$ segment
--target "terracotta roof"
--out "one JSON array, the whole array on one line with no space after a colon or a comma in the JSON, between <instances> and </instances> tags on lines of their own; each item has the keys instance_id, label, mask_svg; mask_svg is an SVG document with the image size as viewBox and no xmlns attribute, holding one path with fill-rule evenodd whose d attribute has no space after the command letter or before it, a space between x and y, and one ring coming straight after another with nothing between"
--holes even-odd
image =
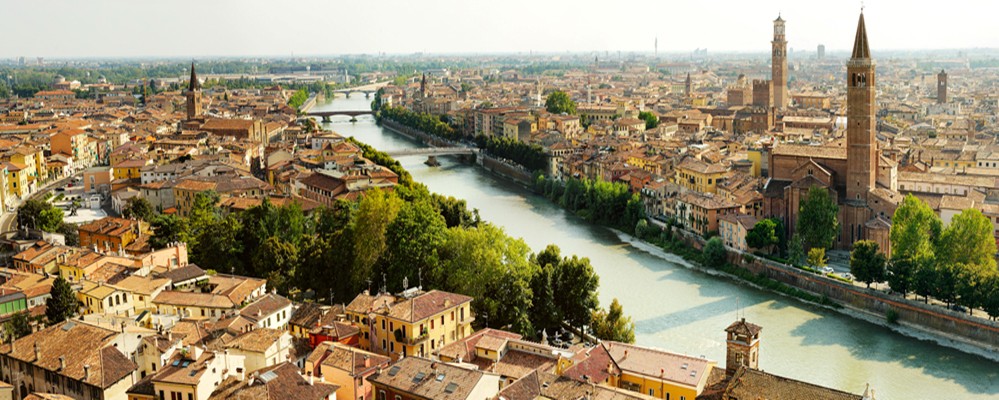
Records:
<instances>
[{"instance_id":1,"label":"terracotta roof","mask_svg":"<svg viewBox=\"0 0 999 400\"><path fill-rule=\"evenodd\" d=\"M748 368L741 368L730 380L725 392L729 398L750 399L797 400L861 400L862 396L787 378Z\"/></svg>"},{"instance_id":2,"label":"terracotta roof","mask_svg":"<svg viewBox=\"0 0 999 400\"><path fill-rule=\"evenodd\" d=\"M291 305L291 301L283 297L276 294L267 294L240 310L240 315L253 321L257 322Z\"/></svg>"},{"instance_id":3,"label":"terracotta roof","mask_svg":"<svg viewBox=\"0 0 999 400\"><path fill-rule=\"evenodd\" d=\"M609 341L602 342L602 344L616 364L623 372L640 375L657 379L661 379L688 386L695 387L709 374L714 363L706 359L678 354L656 349Z\"/></svg>"},{"instance_id":4,"label":"terracotta roof","mask_svg":"<svg viewBox=\"0 0 999 400\"><path fill-rule=\"evenodd\" d=\"M68 320L19 339L14 342L14 352L10 343L0 345L0 352L10 357L79 381L105 389L129 376L137 367L129 358L112 346L118 336L117 332L85 324L78 321ZM60 356L65 362L66 368L60 367ZM85 366L90 370L86 373Z\"/></svg>"},{"instance_id":5,"label":"terracotta roof","mask_svg":"<svg viewBox=\"0 0 999 400\"><path fill-rule=\"evenodd\" d=\"M207 278L205 271L195 264L189 264L185 266L171 269L157 274L160 278L168 279L171 283L176 284L194 279Z\"/></svg>"},{"instance_id":6,"label":"terracotta roof","mask_svg":"<svg viewBox=\"0 0 999 400\"><path fill-rule=\"evenodd\" d=\"M397 361L392 367L368 378L370 382L402 392L426 398L441 400L452 400L467 399L484 374L480 371L466 369L417 357L407 357Z\"/></svg>"},{"instance_id":7,"label":"terracotta roof","mask_svg":"<svg viewBox=\"0 0 999 400\"><path fill-rule=\"evenodd\" d=\"M225 348L233 348L252 352L263 353L277 342L283 335L288 334L287 331L267 328L258 328L242 334L238 336L233 340L225 344Z\"/></svg>"},{"instance_id":8,"label":"terracotta roof","mask_svg":"<svg viewBox=\"0 0 999 400\"><path fill-rule=\"evenodd\" d=\"M139 222L134 220L109 216L83 225L78 228L81 231L111 236L120 236L132 229L138 226Z\"/></svg>"},{"instance_id":9,"label":"terracotta roof","mask_svg":"<svg viewBox=\"0 0 999 400\"><path fill-rule=\"evenodd\" d=\"M339 389L338 385L322 382L315 382L311 384L299 373L297 367L288 363L283 363L258 370L253 376L241 381L236 377L226 378L215 390L208 400L252 399L271 400L298 399L303 400L323 400L334 394Z\"/></svg>"},{"instance_id":10,"label":"terracotta roof","mask_svg":"<svg viewBox=\"0 0 999 400\"><path fill-rule=\"evenodd\" d=\"M656 398L635 392L603 385L594 385L539 371L535 371L503 388L493 399L504 400L533 400L540 399L563 400L577 400L581 399L596 400L648 400Z\"/></svg>"},{"instance_id":11,"label":"terracotta roof","mask_svg":"<svg viewBox=\"0 0 999 400\"><path fill-rule=\"evenodd\" d=\"M472 361L475 357L475 348L480 340L485 337L500 337L510 339L521 339L522 335L510 332L489 328L484 328L458 341L449 343L436 352L437 355L450 358L455 360L460 359L464 361Z\"/></svg>"},{"instance_id":12,"label":"terracotta roof","mask_svg":"<svg viewBox=\"0 0 999 400\"><path fill-rule=\"evenodd\" d=\"M763 327L752 323L746 322L744 318L734 322L728 326L725 330L725 332L738 334L739 335L745 335L750 337L754 337L760 333Z\"/></svg>"},{"instance_id":13,"label":"terracotta roof","mask_svg":"<svg viewBox=\"0 0 999 400\"><path fill-rule=\"evenodd\" d=\"M177 291L163 291L153 299L153 303L180 306L214 308L235 308L235 304L228 297L212 293L201 293Z\"/></svg>"},{"instance_id":14,"label":"terracotta roof","mask_svg":"<svg viewBox=\"0 0 999 400\"><path fill-rule=\"evenodd\" d=\"M387 365L392 361L389 357L380 355L335 342L324 342L319 344L310 356L307 361L312 363L318 367L320 365L327 366L347 372L350 376L355 377L363 376Z\"/></svg>"}]
</instances>

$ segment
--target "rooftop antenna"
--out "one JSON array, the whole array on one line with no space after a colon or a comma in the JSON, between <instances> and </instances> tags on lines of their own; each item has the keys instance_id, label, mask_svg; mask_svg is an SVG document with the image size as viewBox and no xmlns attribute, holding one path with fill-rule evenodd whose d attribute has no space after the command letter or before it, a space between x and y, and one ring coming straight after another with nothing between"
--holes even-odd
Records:
<instances>
[{"instance_id":1,"label":"rooftop antenna","mask_svg":"<svg viewBox=\"0 0 999 400\"><path fill-rule=\"evenodd\" d=\"M419 267L418 270L418 286L421 290L422 288L422 267Z\"/></svg>"},{"instance_id":2,"label":"rooftop antenna","mask_svg":"<svg viewBox=\"0 0 999 400\"><path fill-rule=\"evenodd\" d=\"M367 282L368 288L368 292L370 295L370 290L372 281L370 278L366 280Z\"/></svg>"},{"instance_id":3,"label":"rooftop antenna","mask_svg":"<svg viewBox=\"0 0 999 400\"><path fill-rule=\"evenodd\" d=\"M382 275L383 279L383 283L382 292L385 293L387 292L387 282L386 273L383 272Z\"/></svg>"}]
</instances>

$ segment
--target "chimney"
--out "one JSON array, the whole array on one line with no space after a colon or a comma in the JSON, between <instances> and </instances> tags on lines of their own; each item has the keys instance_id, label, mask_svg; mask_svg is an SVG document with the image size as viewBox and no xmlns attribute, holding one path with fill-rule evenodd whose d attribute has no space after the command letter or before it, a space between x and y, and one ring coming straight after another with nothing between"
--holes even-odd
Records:
<instances>
[{"instance_id":1,"label":"chimney","mask_svg":"<svg viewBox=\"0 0 999 400\"><path fill-rule=\"evenodd\" d=\"M15 347L15 343L16 341L14 337L12 336L11 335L10 348L10 354L14 354L16 349Z\"/></svg>"},{"instance_id":2,"label":"chimney","mask_svg":"<svg viewBox=\"0 0 999 400\"><path fill-rule=\"evenodd\" d=\"M59 358L59 362L60 366L59 367L59 371L64 371L66 368L66 361L64 356L60 356Z\"/></svg>"},{"instance_id":3,"label":"chimney","mask_svg":"<svg viewBox=\"0 0 999 400\"><path fill-rule=\"evenodd\" d=\"M310 386L313 386L315 382L314 381L314 376L310 370L308 373L308 381Z\"/></svg>"},{"instance_id":4,"label":"chimney","mask_svg":"<svg viewBox=\"0 0 999 400\"><path fill-rule=\"evenodd\" d=\"M83 366L84 371L84 375L82 381L85 382L89 379L89 377L90 365L88 364Z\"/></svg>"},{"instance_id":5,"label":"chimney","mask_svg":"<svg viewBox=\"0 0 999 400\"><path fill-rule=\"evenodd\" d=\"M368 355L364 355L363 357L365 369L371 367L371 360L369 356Z\"/></svg>"},{"instance_id":6,"label":"chimney","mask_svg":"<svg viewBox=\"0 0 999 400\"><path fill-rule=\"evenodd\" d=\"M37 345L37 341L34 345L34 350L35 360L36 362L40 360L40 352L38 344Z\"/></svg>"}]
</instances>

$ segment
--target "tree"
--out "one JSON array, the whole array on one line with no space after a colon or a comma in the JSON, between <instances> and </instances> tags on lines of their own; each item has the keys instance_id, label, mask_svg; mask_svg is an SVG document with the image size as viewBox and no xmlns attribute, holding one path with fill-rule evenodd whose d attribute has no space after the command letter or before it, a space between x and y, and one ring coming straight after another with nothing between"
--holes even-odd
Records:
<instances>
[{"instance_id":1,"label":"tree","mask_svg":"<svg viewBox=\"0 0 999 400\"><path fill-rule=\"evenodd\" d=\"M4 329L7 339L14 340L26 336L32 333L32 328L29 313L28 311L23 311L13 314L4 324Z\"/></svg>"},{"instance_id":2,"label":"tree","mask_svg":"<svg viewBox=\"0 0 999 400\"><path fill-rule=\"evenodd\" d=\"M254 269L259 272L267 271L263 275L267 278L268 284L277 289L279 292L287 294L293 282L291 278L295 275L295 268L298 262L298 249L292 244L287 242L276 236L273 236L264 241L263 246L256 251L255 264Z\"/></svg>"},{"instance_id":3,"label":"tree","mask_svg":"<svg viewBox=\"0 0 999 400\"><path fill-rule=\"evenodd\" d=\"M126 218L136 218L148 222L152 220L156 213L151 203L146 199L142 197L133 197L128 199L125 206L122 211L122 215Z\"/></svg>"},{"instance_id":4,"label":"tree","mask_svg":"<svg viewBox=\"0 0 999 400\"><path fill-rule=\"evenodd\" d=\"M651 112L645 111L640 111L638 117L638 118L644 120L646 124L646 129L653 129L657 127L659 123L659 119L656 115Z\"/></svg>"},{"instance_id":5,"label":"tree","mask_svg":"<svg viewBox=\"0 0 999 400\"><path fill-rule=\"evenodd\" d=\"M561 312L561 320L577 327L584 326L589 322L591 314L598 306L597 289L599 285L599 277L593 269L588 258L580 258L575 256L563 258L554 268L554 279L553 283L555 296L555 304Z\"/></svg>"},{"instance_id":6,"label":"tree","mask_svg":"<svg viewBox=\"0 0 999 400\"><path fill-rule=\"evenodd\" d=\"M62 277L57 277L54 282L50 293L51 297L46 302L46 319L49 325L53 325L61 322L75 315L78 309L78 301L75 292L68 282Z\"/></svg>"},{"instance_id":7,"label":"tree","mask_svg":"<svg viewBox=\"0 0 999 400\"><path fill-rule=\"evenodd\" d=\"M915 269L913 273L912 284L913 291L918 295L924 296L924 302L928 303L929 296L935 294L935 287L937 276L937 271L933 263L926 261L923 261L914 263Z\"/></svg>"},{"instance_id":8,"label":"tree","mask_svg":"<svg viewBox=\"0 0 999 400\"><path fill-rule=\"evenodd\" d=\"M702 251L705 265L713 268L717 268L723 266L727 260L725 247L720 238L716 237L713 237L707 241Z\"/></svg>"},{"instance_id":9,"label":"tree","mask_svg":"<svg viewBox=\"0 0 999 400\"><path fill-rule=\"evenodd\" d=\"M239 234L242 228L242 221L234 214L230 214L217 222L207 226L199 233L197 240L197 248L190 249L192 261L198 265L211 266L217 270L228 272L236 272L238 267L240 273L245 273L242 263L241 256L244 249Z\"/></svg>"},{"instance_id":10,"label":"tree","mask_svg":"<svg viewBox=\"0 0 999 400\"><path fill-rule=\"evenodd\" d=\"M856 280L866 283L868 289L871 283L884 281L886 272L885 269L886 262L885 257L879 250L879 246L876 242L868 240L854 242L854 247L850 259L850 271Z\"/></svg>"},{"instance_id":11,"label":"tree","mask_svg":"<svg viewBox=\"0 0 999 400\"><path fill-rule=\"evenodd\" d=\"M917 267L912 259L906 258L899 258L893 257L887 264L887 269L886 278L888 283L892 290L899 293L904 297L911 291L914 283L915 274Z\"/></svg>"},{"instance_id":12,"label":"tree","mask_svg":"<svg viewBox=\"0 0 999 400\"><path fill-rule=\"evenodd\" d=\"M547 111L556 114L563 114L563 113L572 115L576 114L576 103L570 98L568 94L562 91L556 91L548 95L546 102L546 107Z\"/></svg>"},{"instance_id":13,"label":"tree","mask_svg":"<svg viewBox=\"0 0 999 400\"><path fill-rule=\"evenodd\" d=\"M943 231L935 251L939 262L987 266L991 269L995 269L996 265L995 256L997 250L993 233L993 223L977 209L966 209L954 217L948 227Z\"/></svg>"},{"instance_id":14,"label":"tree","mask_svg":"<svg viewBox=\"0 0 999 400\"><path fill-rule=\"evenodd\" d=\"M612 302L608 310L601 309L593 312L591 320L591 326L596 337L602 340L616 341L626 343L634 343L635 337L635 327L630 317L625 317L623 313L623 308L616 297Z\"/></svg>"},{"instance_id":15,"label":"tree","mask_svg":"<svg viewBox=\"0 0 999 400\"><path fill-rule=\"evenodd\" d=\"M814 268L819 268L823 267L827 264L827 260L825 254L825 248L819 247L814 247L808 251L807 263Z\"/></svg>"},{"instance_id":16,"label":"tree","mask_svg":"<svg viewBox=\"0 0 999 400\"><path fill-rule=\"evenodd\" d=\"M903 200L893 215L890 233L890 238L892 245L892 259L910 260L902 265L931 261L934 257L934 247L941 234L942 224L934 211L926 203L909 193Z\"/></svg>"},{"instance_id":17,"label":"tree","mask_svg":"<svg viewBox=\"0 0 999 400\"><path fill-rule=\"evenodd\" d=\"M180 242L189 236L188 231L188 224L175 214L161 214L155 216L151 222L151 226L153 231L153 235L149 240L150 245L154 248L163 248L174 242Z\"/></svg>"},{"instance_id":18,"label":"tree","mask_svg":"<svg viewBox=\"0 0 999 400\"><path fill-rule=\"evenodd\" d=\"M759 249L765 249L772 254L772 247L779 245L780 239L777 230L777 223L771 218L759 220L746 234L745 240L748 246Z\"/></svg>"},{"instance_id":19,"label":"tree","mask_svg":"<svg viewBox=\"0 0 999 400\"><path fill-rule=\"evenodd\" d=\"M985 283L986 289L983 291L986 293L983 308L993 320L999 317L999 272L994 271L989 275L989 279Z\"/></svg>"},{"instance_id":20,"label":"tree","mask_svg":"<svg viewBox=\"0 0 999 400\"><path fill-rule=\"evenodd\" d=\"M550 264L543 265L539 272L532 277L531 282L532 300L530 310L530 319L534 329L550 330L560 327L562 319L561 311L557 305L553 288L554 284L554 267Z\"/></svg>"},{"instance_id":21,"label":"tree","mask_svg":"<svg viewBox=\"0 0 999 400\"><path fill-rule=\"evenodd\" d=\"M804 250L804 242L801 237L801 236L795 233L790 240L788 251L788 262L793 265L800 265L806 261L806 254Z\"/></svg>"},{"instance_id":22,"label":"tree","mask_svg":"<svg viewBox=\"0 0 999 400\"><path fill-rule=\"evenodd\" d=\"M52 205L42 200L29 199L19 206L17 210L17 223L19 227L28 227L36 229L38 228L40 222L40 216L43 210L49 209Z\"/></svg>"},{"instance_id":23,"label":"tree","mask_svg":"<svg viewBox=\"0 0 999 400\"><path fill-rule=\"evenodd\" d=\"M63 223L64 213L61 209L53 206L50 207L41 211L37 223L37 228L47 232L56 232Z\"/></svg>"},{"instance_id":24,"label":"tree","mask_svg":"<svg viewBox=\"0 0 999 400\"><path fill-rule=\"evenodd\" d=\"M439 264L438 251L445 243L447 226L445 220L428 200L419 200L414 202L408 202L403 204L395 219L388 226L385 237L386 241L385 264L390 291L401 290L403 279L408 279L410 286L416 286L418 275L421 270L429 270Z\"/></svg>"},{"instance_id":25,"label":"tree","mask_svg":"<svg viewBox=\"0 0 999 400\"><path fill-rule=\"evenodd\" d=\"M79 233L77 225L69 223L63 222L57 232L64 236L65 244L68 246L79 246L80 241L79 238Z\"/></svg>"},{"instance_id":26,"label":"tree","mask_svg":"<svg viewBox=\"0 0 999 400\"><path fill-rule=\"evenodd\" d=\"M956 303L961 305L967 308L970 316L974 308L985 307L988 301L987 298L991 292L990 286L992 277L995 273L995 268L980 264L967 264L959 263L955 265L957 277L955 290L957 295Z\"/></svg>"},{"instance_id":27,"label":"tree","mask_svg":"<svg viewBox=\"0 0 999 400\"><path fill-rule=\"evenodd\" d=\"M838 233L838 218L839 208L831 197L828 190L818 187L812 187L799 205L799 216L796 230L804 242L805 248L810 249L816 247L827 249L831 248Z\"/></svg>"},{"instance_id":28,"label":"tree","mask_svg":"<svg viewBox=\"0 0 999 400\"><path fill-rule=\"evenodd\" d=\"M389 225L396 217L403 203L395 194L375 189L366 192L364 197L359 203L352 222L352 229L354 236L354 251L355 256L354 277L355 281L362 281L373 277L373 267L386 249L386 232Z\"/></svg>"}]
</instances>

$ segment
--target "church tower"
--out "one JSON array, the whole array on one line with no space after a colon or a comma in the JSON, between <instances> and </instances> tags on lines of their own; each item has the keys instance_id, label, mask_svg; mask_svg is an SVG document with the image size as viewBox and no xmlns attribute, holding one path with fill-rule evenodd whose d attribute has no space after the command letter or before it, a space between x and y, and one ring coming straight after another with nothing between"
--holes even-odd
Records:
<instances>
[{"instance_id":1,"label":"church tower","mask_svg":"<svg viewBox=\"0 0 999 400\"><path fill-rule=\"evenodd\" d=\"M725 328L726 336L726 345L727 349L726 360L726 376L733 376L740 368L745 367L753 369L759 369L759 352L761 327L746 321L744 317Z\"/></svg>"},{"instance_id":2,"label":"church tower","mask_svg":"<svg viewBox=\"0 0 999 400\"><path fill-rule=\"evenodd\" d=\"M941 70L937 76L938 80L937 91L937 104L947 104L947 74L945 70Z\"/></svg>"},{"instance_id":3,"label":"church tower","mask_svg":"<svg viewBox=\"0 0 999 400\"><path fill-rule=\"evenodd\" d=\"M203 116L202 101L202 95L201 86L196 75L195 66L192 61L191 72L188 90L186 94L187 120L193 120Z\"/></svg>"},{"instance_id":4,"label":"church tower","mask_svg":"<svg viewBox=\"0 0 999 400\"><path fill-rule=\"evenodd\" d=\"M690 73L688 71L685 81L685 97L689 97L691 96L692 88L692 81Z\"/></svg>"},{"instance_id":5,"label":"church tower","mask_svg":"<svg viewBox=\"0 0 999 400\"><path fill-rule=\"evenodd\" d=\"M785 36L785 22L780 16L773 21L774 27L774 34L772 44L772 59L773 105L780 111L784 110L789 101L788 86L787 42Z\"/></svg>"},{"instance_id":6,"label":"church tower","mask_svg":"<svg viewBox=\"0 0 999 400\"><path fill-rule=\"evenodd\" d=\"M847 160L847 177L846 200L853 204L866 206L868 193L874 187L877 168L877 156L875 104L876 88L875 63L871 57L863 14L861 12L851 58L847 64ZM856 221L862 223L867 221Z\"/></svg>"}]
</instances>

